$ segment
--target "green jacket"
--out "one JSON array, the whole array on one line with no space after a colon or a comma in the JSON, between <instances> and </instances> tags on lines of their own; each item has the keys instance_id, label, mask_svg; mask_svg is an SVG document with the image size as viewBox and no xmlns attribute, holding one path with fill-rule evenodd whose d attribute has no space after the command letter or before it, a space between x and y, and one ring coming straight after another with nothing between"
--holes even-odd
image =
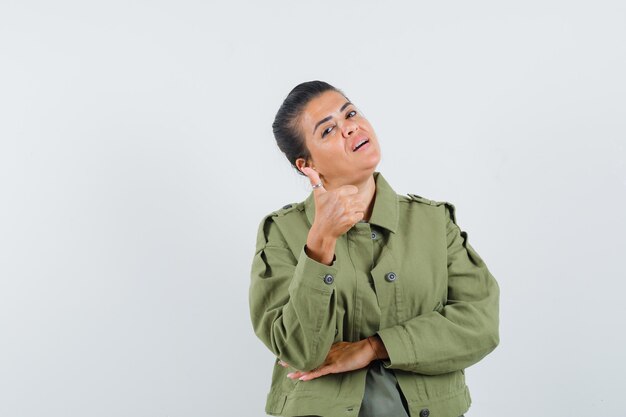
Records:
<instances>
[{"instance_id":1,"label":"green jacket","mask_svg":"<svg viewBox=\"0 0 626 417\"><path fill-rule=\"evenodd\" d=\"M273 354L293 367L274 366L265 412L271 415L293 416L313 414L326 417L357 416L363 396L367 367L354 371L327 375L308 381L292 380L285 375L295 369L307 371L322 365L332 344L339 341L357 341L377 333L381 338L389 354L389 360L383 361L385 368L393 369L412 416L457 417L469 409L471 399L463 370L481 360L499 344L499 286L481 258L468 242L468 236L456 223L454 206L446 201L437 202L412 194L398 196L379 172L375 172L376 193L373 211L369 222L387 233L387 240L376 265L371 265L371 251L367 254L362 251L363 228L355 226L337 240L333 264L328 266L309 258L303 249L315 215L313 192L302 202L288 205L265 216L259 224L255 254L252 261L249 292L250 314L255 333Z\"/></svg>"}]
</instances>

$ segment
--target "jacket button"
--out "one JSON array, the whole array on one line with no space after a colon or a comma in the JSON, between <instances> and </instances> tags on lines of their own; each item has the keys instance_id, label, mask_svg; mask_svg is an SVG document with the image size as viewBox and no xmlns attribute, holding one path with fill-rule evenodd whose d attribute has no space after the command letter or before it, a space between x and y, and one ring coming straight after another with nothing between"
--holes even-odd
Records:
<instances>
[{"instance_id":1,"label":"jacket button","mask_svg":"<svg viewBox=\"0 0 626 417\"><path fill-rule=\"evenodd\" d=\"M393 272L390 272L385 275L385 279L390 282L392 282L396 280L397 279L397 275Z\"/></svg>"},{"instance_id":2,"label":"jacket button","mask_svg":"<svg viewBox=\"0 0 626 417\"><path fill-rule=\"evenodd\" d=\"M430 413L428 408L426 408L421 410L419 415L421 416L419 417L428 417Z\"/></svg>"},{"instance_id":3,"label":"jacket button","mask_svg":"<svg viewBox=\"0 0 626 417\"><path fill-rule=\"evenodd\" d=\"M334 277L330 274L326 274L324 277L324 282L327 284L332 284L334 280Z\"/></svg>"}]
</instances>

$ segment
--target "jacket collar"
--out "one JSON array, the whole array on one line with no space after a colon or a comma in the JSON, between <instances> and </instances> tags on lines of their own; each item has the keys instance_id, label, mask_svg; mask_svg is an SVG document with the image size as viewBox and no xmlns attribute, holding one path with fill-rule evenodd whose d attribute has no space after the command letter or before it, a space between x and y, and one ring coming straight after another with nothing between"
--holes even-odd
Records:
<instances>
[{"instance_id":1,"label":"jacket collar","mask_svg":"<svg viewBox=\"0 0 626 417\"><path fill-rule=\"evenodd\" d=\"M371 217L369 223L386 228L395 234L398 226L399 212L399 203L398 196L395 191L384 178L380 172L375 171L373 174L376 182L376 189L374 205ZM310 224L312 225L315 217L315 208L313 191L311 191L304 204L306 215Z\"/></svg>"}]
</instances>

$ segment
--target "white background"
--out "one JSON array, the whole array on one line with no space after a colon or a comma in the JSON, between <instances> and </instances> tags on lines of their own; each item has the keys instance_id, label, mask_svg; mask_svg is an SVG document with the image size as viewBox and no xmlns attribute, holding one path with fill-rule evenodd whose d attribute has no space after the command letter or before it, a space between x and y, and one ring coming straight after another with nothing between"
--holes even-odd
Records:
<instances>
[{"instance_id":1,"label":"white background","mask_svg":"<svg viewBox=\"0 0 626 417\"><path fill-rule=\"evenodd\" d=\"M249 272L258 225L264 214L307 197L310 188L276 147L270 124L285 95L298 83L319 78L340 88L368 116L380 139L383 155L379 169L399 194L412 193L456 204L458 222L501 285L501 344L493 353L466 371L473 402L467 417L624 415L625 332L626 132L626 5L619 1L429 2L235 2L177 1L37 2L4 0L0 12L0 416L98 416L262 416L274 358L252 331L248 307Z\"/></svg>"}]
</instances>

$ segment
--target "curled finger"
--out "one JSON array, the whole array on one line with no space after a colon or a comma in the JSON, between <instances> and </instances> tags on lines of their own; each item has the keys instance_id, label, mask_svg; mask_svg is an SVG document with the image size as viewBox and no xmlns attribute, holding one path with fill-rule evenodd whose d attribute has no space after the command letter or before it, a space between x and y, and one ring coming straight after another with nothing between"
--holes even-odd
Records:
<instances>
[{"instance_id":1,"label":"curled finger","mask_svg":"<svg viewBox=\"0 0 626 417\"><path fill-rule=\"evenodd\" d=\"M289 374L288 372L287 377L293 380L301 378L302 376L306 374L306 372L299 371L295 371L290 373Z\"/></svg>"},{"instance_id":2,"label":"curled finger","mask_svg":"<svg viewBox=\"0 0 626 417\"><path fill-rule=\"evenodd\" d=\"M318 368L299 377L298 379L302 381L306 381L317 378L324 375L331 373L332 369L330 365L326 365Z\"/></svg>"}]
</instances>

